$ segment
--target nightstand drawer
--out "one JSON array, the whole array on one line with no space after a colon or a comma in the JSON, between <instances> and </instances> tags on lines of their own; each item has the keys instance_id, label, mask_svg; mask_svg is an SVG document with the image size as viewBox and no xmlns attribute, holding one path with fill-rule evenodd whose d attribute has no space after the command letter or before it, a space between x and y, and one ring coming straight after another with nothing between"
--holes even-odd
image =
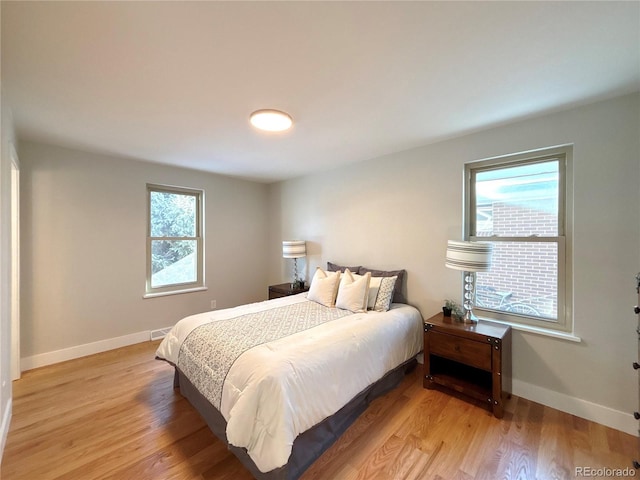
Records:
<instances>
[{"instance_id":1,"label":"nightstand drawer","mask_svg":"<svg viewBox=\"0 0 640 480\"><path fill-rule=\"evenodd\" d=\"M492 371L492 359L491 345L451 335L430 331L430 353L437 355L471 366L488 371Z\"/></svg>"},{"instance_id":2,"label":"nightstand drawer","mask_svg":"<svg viewBox=\"0 0 640 480\"><path fill-rule=\"evenodd\" d=\"M270 289L269 292L269 299L273 299L278 298L289 296L290 295L285 293L274 291Z\"/></svg>"}]
</instances>

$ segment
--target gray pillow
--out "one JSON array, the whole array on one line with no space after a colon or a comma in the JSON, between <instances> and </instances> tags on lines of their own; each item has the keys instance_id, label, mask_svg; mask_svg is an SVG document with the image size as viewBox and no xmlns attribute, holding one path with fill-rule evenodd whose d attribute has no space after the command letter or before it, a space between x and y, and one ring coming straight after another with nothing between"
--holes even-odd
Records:
<instances>
[{"instance_id":1,"label":"gray pillow","mask_svg":"<svg viewBox=\"0 0 640 480\"><path fill-rule=\"evenodd\" d=\"M357 274L359 274L359 270L363 267L359 266L342 266L331 262L327 262L327 270L331 272L334 272L339 271L343 273L344 273L345 269L349 269L352 273Z\"/></svg>"}]
</instances>

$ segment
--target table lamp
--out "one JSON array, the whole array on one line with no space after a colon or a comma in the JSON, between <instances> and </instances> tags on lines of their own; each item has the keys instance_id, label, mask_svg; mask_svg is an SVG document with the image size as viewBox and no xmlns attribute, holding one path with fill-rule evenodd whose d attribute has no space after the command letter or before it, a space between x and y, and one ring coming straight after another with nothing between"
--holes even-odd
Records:
<instances>
[{"instance_id":1,"label":"table lamp","mask_svg":"<svg viewBox=\"0 0 640 480\"><path fill-rule=\"evenodd\" d=\"M478 319L473 313L473 308L475 296L476 280L476 272L485 272L490 270L491 262L492 244L485 243L449 240L446 253L446 267L465 272L464 300L463 307L465 311L462 321L467 324L471 324L476 323Z\"/></svg>"},{"instance_id":2,"label":"table lamp","mask_svg":"<svg viewBox=\"0 0 640 480\"><path fill-rule=\"evenodd\" d=\"M300 287L304 287L304 281L298 278L298 274L297 259L306 256L306 241L282 241L283 258L294 258L294 276L292 284L292 288Z\"/></svg>"}]
</instances>

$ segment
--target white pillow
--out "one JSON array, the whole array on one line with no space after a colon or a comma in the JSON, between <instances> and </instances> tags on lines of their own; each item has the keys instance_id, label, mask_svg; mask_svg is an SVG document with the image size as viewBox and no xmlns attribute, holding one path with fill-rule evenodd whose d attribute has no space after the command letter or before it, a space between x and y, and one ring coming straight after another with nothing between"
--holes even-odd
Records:
<instances>
[{"instance_id":1,"label":"white pillow","mask_svg":"<svg viewBox=\"0 0 640 480\"><path fill-rule=\"evenodd\" d=\"M376 304L378 299L379 291L385 277L371 277L369 285L369 289L367 305L367 310L387 311L390 305L391 298L388 297L388 293L386 293L387 288L389 287L391 282L388 280L384 280L385 288L385 293L382 295L378 304L378 308L376 310ZM353 274L354 278L358 279L364 277L361 275ZM394 279L398 277L388 277ZM385 303L388 307L384 308Z\"/></svg>"},{"instance_id":2,"label":"white pillow","mask_svg":"<svg viewBox=\"0 0 640 480\"><path fill-rule=\"evenodd\" d=\"M369 289L367 308L372 311L375 307L376 301L383 277L371 277Z\"/></svg>"},{"instance_id":3,"label":"white pillow","mask_svg":"<svg viewBox=\"0 0 640 480\"><path fill-rule=\"evenodd\" d=\"M318 267L312 279L309 291L306 299L314 301L328 307L333 307L335 302L340 276L340 272L326 272L319 267Z\"/></svg>"},{"instance_id":4,"label":"white pillow","mask_svg":"<svg viewBox=\"0 0 640 480\"><path fill-rule=\"evenodd\" d=\"M341 278L336 301L336 307L354 312L366 312L368 300L369 286L371 276L369 272L362 276L352 274L349 269L345 269L345 271Z\"/></svg>"}]
</instances>

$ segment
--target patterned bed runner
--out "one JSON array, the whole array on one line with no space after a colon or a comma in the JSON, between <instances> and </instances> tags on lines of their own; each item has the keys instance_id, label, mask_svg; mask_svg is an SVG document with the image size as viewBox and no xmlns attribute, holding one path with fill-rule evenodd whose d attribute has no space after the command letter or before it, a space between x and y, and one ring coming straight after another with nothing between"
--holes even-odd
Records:
<instances>
[{"instance_id":1,"label":"patterned bed runner","mask_svg":"<svg viewBox=\"0 0 640 480\"><path fill-rule=\"evenodd\" d=\"M240 355L255 346L273 341L314 327L319 325L351 314L351 312L335 308L328 308L310 300L305 302L279 307L226 320L216 321L197 327L187 336L180 349L177 365L193 384L216 408L220 411L223 384L229 370Z\"/></svg>"}]
</instances>

